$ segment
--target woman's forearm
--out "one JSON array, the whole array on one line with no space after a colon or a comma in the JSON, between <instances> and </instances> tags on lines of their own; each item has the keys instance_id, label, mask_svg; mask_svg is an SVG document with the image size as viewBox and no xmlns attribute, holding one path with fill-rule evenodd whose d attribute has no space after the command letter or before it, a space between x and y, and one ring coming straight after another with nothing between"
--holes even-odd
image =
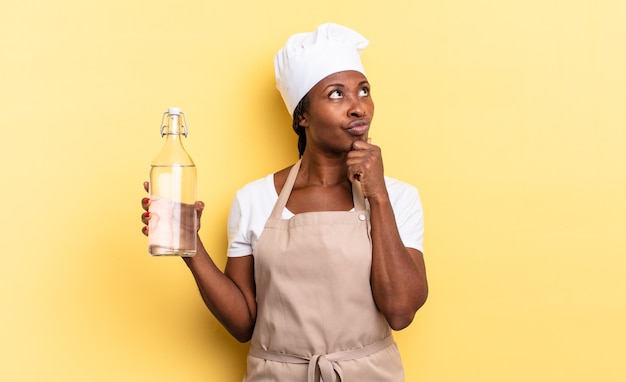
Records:
<instances>
[{"instance_id":1,"label":"woman's forearm","mask_svg":"<svg viewBox=\"0 0 626 382\"><path fill-rule=\"evenodd\" d=\"M242 290L234 281L218 268L208 254L199 238L198 240L198 250L195 256L183 258L193 274L203 300L208 308L213 314L236 339L242 342L248 341L251 336L255 318L254 309L250 308Z\"/></svg>"},{"instance_id":2,"label":"woman's forearm","mask_svg":"<svg viewBox=\"0 0 626 382\"><path fill-rule=\"evenodd\" d=\"M403 244L399 234L393 210L387 195L375 200L369 200L370 208L372 247L372 264L371 281L373 294L376 304L394 330L403 329L411 323L417 310L423 305L427 298L428 290L423 255L418 250L407 248Z\"/></svg>"}]
</instances>

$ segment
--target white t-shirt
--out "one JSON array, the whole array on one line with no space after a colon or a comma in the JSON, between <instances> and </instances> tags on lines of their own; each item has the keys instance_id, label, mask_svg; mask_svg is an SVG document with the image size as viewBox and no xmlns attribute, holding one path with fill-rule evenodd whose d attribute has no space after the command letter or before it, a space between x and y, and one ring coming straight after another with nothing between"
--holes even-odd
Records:
<instances>
[{"instance_id":1,"label":"white t-shirt","mask_svg":"<svg viewBox=\"0 0 626 382\"><path fill-rule=\"evenodd\" d=\"M237 191L229 213L228 224L228 234L229 244L227 253L229 257L239 257L254 254L255 248L278 197L274 184L274 175L270 174L265 177L249 183ZM414 186L385 176L386 185L394 213L400 236L405 246L416 249L423 252L423 234L424 230L422 206L418 191ZM281 219L289 219L294 215L286 207L282 213Z\"/></svg>"}]
</instances>

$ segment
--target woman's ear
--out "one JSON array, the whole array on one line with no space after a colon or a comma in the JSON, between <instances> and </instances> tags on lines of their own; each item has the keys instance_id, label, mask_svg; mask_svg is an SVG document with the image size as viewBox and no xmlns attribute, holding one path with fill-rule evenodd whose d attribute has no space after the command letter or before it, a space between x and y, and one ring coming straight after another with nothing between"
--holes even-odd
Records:
<instances>
[{"instance_id":1,"label":"woman's ear","mask_svg":"<svg viewBox=\"0 0 626 382\"><path fill-rule=\"evenodd\" d=\"M308 122L305 116L304 117L304 113L298 115L298 124L303 127L304 127L308 126Z\"/></svg>"}]
</instances>

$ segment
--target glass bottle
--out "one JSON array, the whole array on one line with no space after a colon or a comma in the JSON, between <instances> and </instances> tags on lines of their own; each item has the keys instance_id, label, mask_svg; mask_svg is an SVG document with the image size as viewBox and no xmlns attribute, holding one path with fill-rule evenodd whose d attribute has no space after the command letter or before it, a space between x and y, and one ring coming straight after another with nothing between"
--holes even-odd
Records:
<instances>
[{"instance_id":1,"label":"glass bottle","mask_svg":"<svg viewBox=\"0 0 626 382\"><path fill-rule=\"evenodd\" d=\"M171 108L163 114L161 126L161 136L166 138L164 145L151 164L149 193L150 199L149 210L150 214L149 227L149 253L154 256L177 256L190 257L195 255L196 251L197 225L197 212L195 208L196 194L196 168L193 161L183 146L182 137L187 137L188 131L184 115L179 108Z\"/></svg>"}]
</instances>

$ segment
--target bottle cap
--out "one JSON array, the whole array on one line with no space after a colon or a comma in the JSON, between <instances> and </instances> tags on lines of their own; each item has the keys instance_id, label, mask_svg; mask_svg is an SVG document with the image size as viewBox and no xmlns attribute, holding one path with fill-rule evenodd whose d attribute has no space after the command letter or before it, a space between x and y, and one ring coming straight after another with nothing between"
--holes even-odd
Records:
<instances>
[{"instance_id":1,"label":"bottle cap","mask_svg":"<svg viewBox=\"0 0 626 382\"><path fill-rule=\"evenodd\" d=\"M181 113L181 112L180 108L174 107L169 107L168 110L168 114L173 115L180 115Z\"/></svg>"}]
</instances>

